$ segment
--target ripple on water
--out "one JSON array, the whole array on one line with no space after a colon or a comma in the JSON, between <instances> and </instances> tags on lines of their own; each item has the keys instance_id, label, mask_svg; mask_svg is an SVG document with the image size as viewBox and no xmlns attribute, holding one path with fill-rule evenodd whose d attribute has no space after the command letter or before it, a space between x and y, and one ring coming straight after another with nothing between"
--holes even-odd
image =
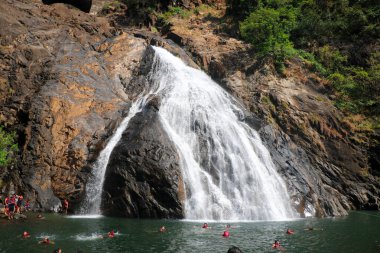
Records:
<instances>
[{"instance_id":1,"label":"ripple on water","mask_svg":"<svg viewBox=\"0 0 380 253\"><path fill-rule=\"evenodd\" d=\"M45 233L41 233L41 234L36 235L35 238L40 239L49 238L49 240L54 240L56 239L56 235L54 234Z\"/></svg>"},{"instance_id":2,"label":"ripple on water","mask_svg":"<svg viewBox=\"0 0 380 253\"><path fill-rule=\"evenodd\" d=\"M103 235L99 233L92 233L90 234L80 234L73 236L74 239L78 241L90 241L94 240L103 239L104 235Z\"/></svg>"}]
</instances>

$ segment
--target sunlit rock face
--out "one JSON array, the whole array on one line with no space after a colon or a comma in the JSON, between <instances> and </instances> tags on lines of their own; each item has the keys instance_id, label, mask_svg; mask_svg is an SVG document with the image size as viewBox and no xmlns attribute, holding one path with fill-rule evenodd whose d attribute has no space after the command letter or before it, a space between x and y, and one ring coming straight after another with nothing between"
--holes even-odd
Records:
<instances>
[{"instance_id":1,"label":"sunlit rock face","mask_svg":"<svg viewBox=\"0 0 380 253\"><path fill-rule=\"evenodd\" d=\"M96 158L106 139L110 136L128 108L131 99L125 91L125 85L132 76L133 70L137 67L146 47L145 41L123 34L115 37L115 31L106 20L83 14L81 11L67 7L61 4L43 5L37 1L16 1L12 3L7 2L1 4L2 14L1 22L2 52L8 56L1 59L3 65L8 67L2 70L2 76L12 76L3 82L1 101L1 123L8 127L12 127L18 130L19 138L19 145L22 155L19 165L19 174L11 174L17 192L23 192L29 197L36 208L52 209L61 203L59 199L69 198L73 208L81 197L90 168L85 167ZM23 180L16 180L20 175Z\"/></svg>"}]
</instances>

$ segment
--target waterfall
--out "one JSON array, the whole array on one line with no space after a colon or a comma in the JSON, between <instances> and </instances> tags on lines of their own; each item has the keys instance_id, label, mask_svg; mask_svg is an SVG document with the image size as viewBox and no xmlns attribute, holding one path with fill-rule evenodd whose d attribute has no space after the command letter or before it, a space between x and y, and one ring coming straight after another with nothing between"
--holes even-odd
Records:
<instances>
[{"instance_id":1,"label":"waterfall","mask_svg":"<svg viewBox=\"0 0 380 253\"><path fill-rule=\"evenodd\" d=\"M160 87L162 100L159 112L164 127L171 139L175 144L180 155L182 172L186 190L185 217L191 219L236 220L272 220L289 218L294 216L285 184L277 172L268 151L263 145L258 134L244 122L244 113L242 108L236 100L203 72L187 66L180 60L164 49L155 47L156 58L151 75L152 83L156 86Z\"/></svg>"},{"instance_id":2,"label":"waterfall","mask_svg":"<svg viewBox=\"0 0 380 253\"><path fill-rule=\"evenodd\" d=\"M159 111L160 119L168 135L175 145L180 156L180 164L186 191L185 210L185 218L200 220L275 220L295 217L286 188L285 183L277 173L268 151L263 145L258 134L244 122L244 111L238 102L202 71L187 66L178 58L161 48L153 47L155 52L153 65L148 77L151 86L132 106L128 115L123 121L105 148L101 153L86 188L86 197L80 213L93 214L100 214L101 195L105 172L111 152L118 142L130 119L143 108L148 98L152 93L160 96L162 100Z\"/></svg>"}]
</instances>

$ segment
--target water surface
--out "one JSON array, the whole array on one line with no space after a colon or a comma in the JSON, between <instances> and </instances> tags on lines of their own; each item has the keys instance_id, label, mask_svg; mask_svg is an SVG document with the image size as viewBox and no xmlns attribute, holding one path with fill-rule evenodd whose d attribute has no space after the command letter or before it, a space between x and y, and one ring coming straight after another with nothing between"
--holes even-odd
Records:
<instances>
[{"instance_id":1,"label":"water surface","mask_svg":"<svg viewBox=\"0 0 380 253\"><path fill-rule=\"evenodd\" d=\"M285 221L268 221L231 223L230 238L223 238L222 234L227 223L209 222L211 229L201 229L202 222L198 222L171 220L142 220L99 217L77 218L66 217L55 214L46 214L44 220L38 220L32 217L36 214L29 214L29 219L25 221L13 221L1 220L0 227L0 252L20 252L51 253L56 247L61 247L64 253L75 253L79 249L85 252L173 252L193 252L212 253L216 252L225 253L231 245L239 246L244 252L277 252L271 249L272 242L276 239L280 241L286 252L292 252L305 253L309 252L322 253L336 252L353 253L369 253L380 252L380 212L352 212L348 217L318 219L313 218ZM100 239L98 235L105 235L108 231L119 228L120 232L113 238ZM46 236L54 241L56 245L39 245L37 241ZM28 230L32 236L28 239L22 239L21 235L24 230ZM293 235L286 235L285 231L289 227L297 232ZM163 224L167 229L166 233L156 232ZM308 227L314 227L312 231L303 230Z\"/></svg>"}]
</instances>

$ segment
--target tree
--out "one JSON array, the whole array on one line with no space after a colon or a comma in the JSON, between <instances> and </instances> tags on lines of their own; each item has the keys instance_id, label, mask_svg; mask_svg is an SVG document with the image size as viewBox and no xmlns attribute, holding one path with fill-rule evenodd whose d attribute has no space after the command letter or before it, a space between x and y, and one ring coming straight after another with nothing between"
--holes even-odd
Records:
<instances>
[{"instance_id":1,"label":"tree","mask_svg":"<svg viewBox=\"0 0 380 253\"><path fill-rule=\"evenodd\" d=\"M289 38L291 30L296 26L296 16L295 9L291 8L283 7L277 9L271 8L261 7L250 14L240 25L241 37L255 46L260 56L272 55L277 63L282 65L284 60L288 57L291 56L294 50L293 45Z\"/></svg>"},{"instance_id":2,"label":"tree","mask_svg":"<svg viewBox=\"0 0 380 253\"><path fill-rule=\"evenodd\" d=\"M18 152L18 146L16 142L15 144L16 137L16 133L14 132L8 133L4 130L2 126L0 126L0 168L5 167L11 164L15 161L15 157L17 150Z\"/></svg>"}]
</instances>

